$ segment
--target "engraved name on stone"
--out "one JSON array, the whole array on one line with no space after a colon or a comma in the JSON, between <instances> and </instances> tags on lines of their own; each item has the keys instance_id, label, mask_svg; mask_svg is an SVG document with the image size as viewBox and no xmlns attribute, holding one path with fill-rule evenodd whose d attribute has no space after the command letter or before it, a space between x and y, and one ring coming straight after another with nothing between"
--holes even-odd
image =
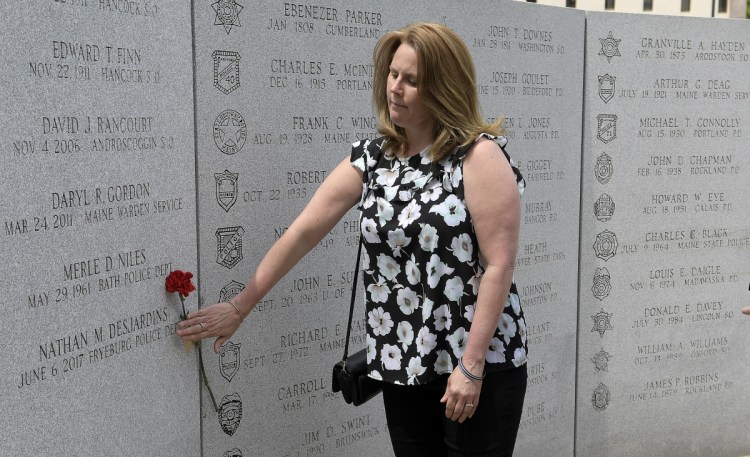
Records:
<instances>
[{"instance_id":1,"label":"engraved name on stone","mask_svg":"<svg viewBox=\"0 0 750 457\"><path fill-rule=\"evenodd\" d=\"M667 341L660 337L658 341L645 343L639 341L634 351L632 358L634 366L652 365L657 364L661 365L678 363L693 359L706 358L711 362L718 361L717 357L725 357L731 353L731 337L718 334L686 340ZM717 304L708 302L700 305L708 306L712 309L718 308Z\"/></svg>"},{"instance_id":2,"label":"engraved name on stone","mask_svg":"<svg viewBox=\"0 0 750 457\"><path fill-rule=\"evenodd\" d=\"M562 418L561 412L563 411L561 402L553 400L549 400L545 401L541 401L525 407L519 428L519 431L540 426L557 420ZM530 384L528 388L532 388Z\"/></svg>"},{"instance_id":3,"label":"engraved name on stone","mask_svg":"<svg viewBox=\"0 0 750 457\"><path fill-rule=\"evenodd\" d=\"M155 59L142 49L110 44L70 41L61 41L53 40L50 44L48 60L37 59L29 62L26 73L28 77L53 81L84 84L96 81L121 85L130 85L159 84L162 79L161 69L153 65L159 59Z\"/></svg>"},{"instance_id":4,"label":"engraved name on stone","mask_svg":"<svg viewBox=\"0 0 750 457\"><path fill-rule=\"evenodd\" d=\"M300 381L280 386L277 390L277 401L280 405L281 411L285 413L296 412L315 406L322 401L322 397L326 392L330 390L330 383L323 377L313 379Z\"/></svg>"},{"instance_id":5,"label":"engraved name on stone","mask_svg":"<svg viewBox=\"0 0 750 457\"><path fill-rule=\"evenodd\" d=\"M380 422L369 414L365 414L348 418L314 429L308 429L301 431L301 447L283 456L286 457L309 455L327 455L327 452L333 452L337 449L345 449L352 445L358 444L364 441L365 443L373 438L383 438L382 434L387 433L386 424ZM328 402L330 398L324 397Z\"/></svg>"},{"instance_id":6,"label":"engraved name on stone","mask_svg":"<svg viewBox=\"0 0 750 457\"><path fill-rule=\"evenodd\" d=\"M92 365L98 366L110 361L124 353L160 341L164 341L176 332L176 322L172 322L170 316L171 312L168 306L125 317L102 325L74 330L61 335L42 340L37 343L34 360L29 360L20 375L17 386L20 389L31 387L48 381L63 382L67 380L81 382L83 373L89 370Z\"/></svg>"},{"instance_id":7,"label":"engraved name on stone","mask_svg":"<svg viewBox=\"0 0 750 457\"><path fill-rule=\"evenodd\" d=\"M734 385L734 381L719 370L699 372L697 370L689 373L669 376L666 372L663 377L647 379L642 382L637 390L626 394L625 398L621 401L626 404L669 400L674 401L679 401L681 397L714 394L731 390Z\"/></svg>"},{"instance_id":8,"label":"engraved name on stone","mask_svg":"<svg viewBox=\"0 0 750 457\"><path fill-rule=\"evenodd\" d=\"M154 216L185 210L185 204L182 197L158 197L150 182L133 183L73 189L57 189L49 194L49 212L32 216L13 218L6 218L3 222L4 229L1 233L7 236L12 236L32 234L38 235L49 234L62 231L73 231L82 225L89 225L126 220L138 217Z\"/></svg>"},{"instance_id":9,"label":"engraved name on stone","mask_svg":"<svg viewBox=\"0 0 750 457\"><path fill-rule=\"evenodd\" d=\"M381 12L337 8L312 4L284 2L275 17L271 17L266 28L268 31L329 36L346 39L353 38L376 39L381 35L383 25Z\"/></svg>"},{"instance_id":10,"label":"engraved name on stone","mask_svg":"<svg viewBox=\"0 0 750 457\"><path fill-rule=\"evenodd\" d=\"M655 37L642 37L636 48L635 57L641 59L670 60L688 60L698 62L748 62L750 58L746 51L746 43L741 41L703 40L697 40L675 37Z\"/></svg>"},{"instance_id":11,"label":"engraved name on stone","mask_svg":"<svg viewBox=\"0 0 750 457\"><path fill-rule=\"evenodd\" d=\"M156 133L157 122L153 116L144 115L116 116L80 116L58 115L56 116L42 116L39 123L40 129L35 131L41 138L34 134L27 138L13 139L11 153L12 158L60 159L71 158L81 158L79 153L88 152L100 153L117 152L134 152L158 150L173 150L175 146L175 136Z\"/></svg>"}]
</instances>

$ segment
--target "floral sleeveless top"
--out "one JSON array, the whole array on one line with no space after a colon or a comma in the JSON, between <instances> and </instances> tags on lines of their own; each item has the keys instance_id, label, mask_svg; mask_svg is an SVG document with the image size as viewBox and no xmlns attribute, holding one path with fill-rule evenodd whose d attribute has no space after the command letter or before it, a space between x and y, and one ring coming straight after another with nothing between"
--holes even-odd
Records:
<instances>
[{"instance_id":1,"label":"floral sleeveless top","mask_svg":"<svg viewBox=\"0 0 750 457\"><path fill-rule=\"evenodd\" d=\"M471 217L465 204L462 169L465 156L472 145L457 149L440 163L432 163L425 151L407 159L399 159L383 151L385 137L352 144L351 164L363 172L361 232L364 246L363 273L367 319L367 359L369 377L391 383L415 385L431 381L439 375L452 372L462 354L470 332L479 286L484 270L479 258L478 245ZM487 372L509 369L526 363L526 326L516 286L513 280L503 312L486 353ZM503 150L516 176L519 192L523 192L525 182L515 164ZM507 142L505 138L482 134L502 146Z\"/></svg>"}]
</instances>

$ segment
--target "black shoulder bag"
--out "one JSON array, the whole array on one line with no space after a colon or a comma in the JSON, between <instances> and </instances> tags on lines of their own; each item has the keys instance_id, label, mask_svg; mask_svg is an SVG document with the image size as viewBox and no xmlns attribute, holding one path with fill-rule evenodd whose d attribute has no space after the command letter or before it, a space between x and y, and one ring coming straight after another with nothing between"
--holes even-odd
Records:
<instances>
[{"instance_id":1,"label":"black shoulder bag","mask_svg":"<svg viewBox=\"0 0 750 457\"><path fill-rule=\"evenodd\" d=\"M348 353L350 334L356 293L360 259L362 248L362 239L360 234L360 239L354 274L350 307L343 358L333 366L332 383L332 392L341 392L345 401L356 406L363 404L378 394L382 389L381 381L376 380L367 376L367 352L364 348L348 357Z\"/></svg>"}]
</instances>

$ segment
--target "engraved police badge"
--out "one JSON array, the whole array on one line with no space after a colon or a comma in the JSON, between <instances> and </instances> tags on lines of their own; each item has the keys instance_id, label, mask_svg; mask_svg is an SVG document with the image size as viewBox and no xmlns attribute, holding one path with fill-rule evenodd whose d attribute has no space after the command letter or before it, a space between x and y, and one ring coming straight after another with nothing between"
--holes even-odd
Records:
<instances>
[{"instance_id":1,"label":"engraved police badge","mask_svg":"<svg viewBox=\"0 0 750 457\"><path fill-rule=\"evenodd\" d=\"M213 135L215 143L222 153L229 155L233 155L241 150L245 143L247 132L246 124L242 116L238 112L228 109L219 114L214 122L213 131Z\"/></svg>"},{"instance_id":2,"label":"engraved police badge","mask_svg":"<svg viewBox=\"0 0 750 457\"><path fill-rule=\"evenodd\" d=\"M614 95L615 91L615 80L616 78L608 74L598 76L599 84L599 95L602 100L606 103L612 99Z\"/></svg>"},{"instance_id":3,"label":"engraved police badge","mask_svg":"<svg viewBox=\"0 0 750 457\"><path fill-rule=\"evenodd\" d=\"M602 349L590 359L594 364L596 371L603 371L608 372L608 362L612 357L612 355Z\"/></svg>"},{"instance_id":4,"label":"engraved police badge","mask_svg":"<svg viewBox=\"0 0 750 457\"><path fill-rule=\"evenodd\" d=\"M592 395L592 404L595 410L600 411L604 411L608 405L610 401L610 393L606 385L600 383L594 391Z\"/></svg>"},{"instance_id":5,"label":"engraved police badge","mask_svg":"<svg viewBox=\"0 0 750 457\"><path fill-rule=\"evenodd\" d=\"M244 289L244 285L236 281L232 280L231 282L224 286L220 292L219 302L226 302L236 296Z\"/></svg>"},{"instance_id":6,"label":"engraved police badge","mask_svg":"<svg viewBox=\"0 0 750 457\"><path fill-rule=\"evenodd\" d=\"M594 212L598 221L602 222L606 222L610 220L613 214L615 209L615 205L612 199L608 194L604 193L597 200L594 205Z\"/></svg>"},{"instance_id":7,"label":"engraved police badge","mask_svg":"<svg viewBox=\"0 0 750 457\"><path fill-rule=\"evenodd\" d=\"M242 402L239 394L235 392L234 394L225 395L222 399L218 414L220 424L222 429L227 435L232 436L238 428L242 415Z\"/></svg>"},{"instance_id":8,"label":"engraved police badge","mask_svg":"<svg viewBox=\"0 0 750 457\"><path fill-rule=\"evenodd\" d=\"M230 341L228 341L220 347L220 374L230 383L239 368L240 362L240 350L241 344L235 344Z\"/></svg>"},{"instance_id":9,"label":"engraved police badge","mask_svg":"<svg viewBox=\"0 0 750 457\"><path fill-rule=\"evenodd\" d=\"M233 227L220 228L216 230L217 244L217 263L230 269L242 260L242 236L245 232L241 226Z\"/></svg>"},{"instance_id":10,"label":"engraved police badge","mask_svg":"<svg viewBox=\"0 0 750 457\"><path fill-rule=\"evenodd\" d=\"M597 138L601 141L606 144L614 140L616 136L617 116L613 114L601 114L597 116Z\"/></svg>"},{"instance_id":11,"label":"engraved police badge","mask_svg":"<svg viewBox=\"0 0 750 457\"><path fill-rule=\"evenodd\" d=\"M595 274L593 281L592 291L594 296L601 301L608 296L611 290L610 276L608 270L604 268L597 268Z\"/></svg>"},{"instance_id":12,"label":"engraved police badge","mask_svg":"<svg viewBox=\"0 0 750 457\"><path fill-rule=\"evenodd\" d=\"M617 250L618 244L615 233L608 230L605 230L597 235L593 246L596 257L606 261L615 256Z\"/></svg>"},{"instance_id":13,"label":"engraved police badge","mask_svg":"<svg viewBox=\"0 0 750 457\"><path fill-rule=\"evenodd\" d=\"M240 86L240 71L239 67L240 57L239 53L231 51L225 51L217 50L212 53L214 64L214 86L225 94L229 94Z\"/></svg>"},{"instance_id":14,"label":"engraved police badge","mask_svg":"<svg viewBox=\"0 0 750 457\"><path fill-rule=\"evenodd\" d=\"M234 205L237 199L237 192L238 188L237 183L238 177L238 173L230 173L227 169L222 173L215 173L216 193L216 199L221 208L228 212L230 208Z\"/></svg>"},{"instance_id":15,"label":"engraved police badge","mask_svg":"<svg viewBox=\"0 0 750 457\"><path fill-rule=\"evenodd\" d=\"M600 333L600 339L607 330L613 329L610 320L612 313L606 313L602 308L599 312L591 316L594 322L594 326L591 331Z\"/></svg>"},{"instance_id":16,"label":"engraved police badge","mask_svg":"<svg viewBox=\"0 0 750 457\"><path fill-rule=\"evenodd\" d=\"M607 58L608 62L611 62L611 58L617 56L622 56L619 52L618 46L622 40L613 38L611 30L605 39L599 38L601 49L598 55L603 55Z\"/></svg>"},{"instance_id":17,"label":"engraved police badge","mask_svg":"<svg viewBox=\"0 0 750 457\"><path fill-rule=\"evenodd\" d=\"M222 456L223 457L243 457L242 454L241 450L237 449L239 448L235 448L233 449L225 452Z\"/></svg>"},{"instance_id":18,"label":"engraved police badge","mask_svg":"<svg viewBox=\"0 0 750 457\"><path fill-rule=\"evenodd\" d=\"M232 26L240 27L239 14L243 8L243 7L234 0L218 0L211 5L216 13L214 24L223 26L227 34L230 33Z\"/></svg>"},{"instance_id":19,"label":"engraved police badge","mask_svg":"<svg viewBox=\"0 0 750 457\"><path fill-rule=\"evenodd\" d=\"M605 184L609 181L613 174L613 166L611 157L604 152L597 158L595 170L595 175L597 179L601 184Z\"/></svg>"}]
</instances>

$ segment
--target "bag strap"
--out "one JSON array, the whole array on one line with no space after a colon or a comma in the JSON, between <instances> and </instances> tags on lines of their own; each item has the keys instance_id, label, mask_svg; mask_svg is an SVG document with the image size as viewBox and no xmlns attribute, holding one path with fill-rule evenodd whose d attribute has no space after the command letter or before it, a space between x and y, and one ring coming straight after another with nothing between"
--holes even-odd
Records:
<instances>
[{"instance_id":1,"label":"bag strap","mask_svg":"<svg viewBox=\"0 0 750 457\"><path fill-rule=\"evenodd\" d=\"M353 279L351 299L347 327L345 346L343 357L344 362L348 357L348 353L352 319L353 321L353 311L355 303L357 285L360 261L363 241L362 236L360 232L360 237L357 254ZM381 151L381 155L377 158L375 167L371 171L368 183L374 179L374 171L378 166L383 155ZM360 211L360 226L361 228L362 211Z\"/></svg>"},{"instance_id":2,"label":"bag strap","mask_svg":"<svg viewBox=\"0 0 750 457\"><path fill-rule=\"evenodd\" d=\"M360 233L360 238L356 260L353 281L350 307L348 319L346 336L344 353L343 360L346 360L348 356L349 342L350 338L351 326L353 318L353 311L355 302L359 267L362 248L362 236Z\"/></svg>"}]
</instances>

